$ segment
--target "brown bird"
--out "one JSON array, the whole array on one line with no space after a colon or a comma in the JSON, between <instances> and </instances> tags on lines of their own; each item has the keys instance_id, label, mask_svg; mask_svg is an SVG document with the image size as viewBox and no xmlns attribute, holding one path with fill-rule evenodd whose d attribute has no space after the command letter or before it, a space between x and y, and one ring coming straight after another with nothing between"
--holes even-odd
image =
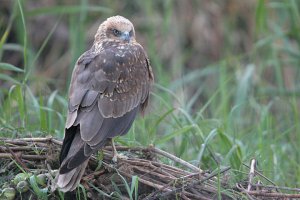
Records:
<instances>
[{"instance_id":1,"label":"brown bird","mask_svg":"<svg viewBox=\"0 0 300 200\"><path fill-rule=\"evenodd\" d=\"M127 19L121 16L114 16L109 18L100 25L97 31L93 45L91 49L82 54L77 62L73 72L70 86L67 119L65 127L65 135L60 155L60 163L59 173L56 179L56 185L61 191L65 192L74 190L79 183L87 165L89 159L91 155L103 147L108 141L112 140L112 144L114 151L114 161L118 155L113 143L113 138L127 133L139 111L143 113L148 103L149 93L150 87L153 81L153 76L151 67L146 53L143 48L135 39L135 31L132 23Z\"/></svg>"}]
</instances>

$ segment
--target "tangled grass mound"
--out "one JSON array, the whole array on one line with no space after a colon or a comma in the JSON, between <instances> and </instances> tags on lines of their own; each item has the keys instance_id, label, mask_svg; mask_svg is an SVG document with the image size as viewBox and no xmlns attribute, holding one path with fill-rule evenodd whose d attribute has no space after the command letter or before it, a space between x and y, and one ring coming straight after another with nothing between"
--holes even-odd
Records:
<instances>
[{"instance_id":1,"label":"tangled grass mound","mask_svg":"<svg viewBox=\"0 0 300 200\"><path fill-rule=\"evenodd\" d=\"M90 161L80 185L74 193L69 194L81 199L177 199L270 199L285 199L300 198L300 189L279 187L274 185L271 181L255 170L255 160L254 159L248 171L243 173L249 173L248 179L236 183L232 182L231 171L229 167L213 172L204 171L177 157L152 146L146 147L135 147L117 146L117 150L125 157L120 159L116 163L112 163L112 151L111 147L107 146L97 155L92 157ZM64 194L58 191L51 191L51 186L53 182L59 166L58 160L58 156L61 146L61 142L53 138L33 138L13 139L1 138L0 143L0 163L1 167L0 174L0 199L64 199ZM269 181L270 185L262 184L261 179L265 181ZM285 193L281 191L290 191L290 193Z\"/></svg>"}]
</instances>

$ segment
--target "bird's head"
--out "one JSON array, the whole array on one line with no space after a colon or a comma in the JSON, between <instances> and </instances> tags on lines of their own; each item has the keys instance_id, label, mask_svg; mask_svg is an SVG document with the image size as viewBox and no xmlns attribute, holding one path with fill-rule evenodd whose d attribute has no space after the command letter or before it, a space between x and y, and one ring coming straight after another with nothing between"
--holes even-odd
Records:
<instances>
[{"instance_id":1,"label":"bird's head","mask_svg":"<svg viewBox=\"0 0 300 200\"><path fill-rule=\"evenodd\" d=\"M132 23L127 19L121 16L114 16L109 18L100 25L98 29L97 33L95 37L95 42L100 42L107 39L111 39L119 41L126 43L130 42L135 41L135 31Z\"/></svg>"}]
</instances>

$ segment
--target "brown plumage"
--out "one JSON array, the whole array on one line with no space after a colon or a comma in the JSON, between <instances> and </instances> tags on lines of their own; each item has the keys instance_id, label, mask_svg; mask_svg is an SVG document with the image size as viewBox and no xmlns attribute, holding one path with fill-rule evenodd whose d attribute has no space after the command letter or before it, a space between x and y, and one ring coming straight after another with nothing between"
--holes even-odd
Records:
<instances>
[{"instance_id":1,"label":"brown plumage","mask_svg":"<svg viewBox=\"0 0 300 200\"><path fill-rule=\"evenodd\" d=\"M100 149L113 137L126 134L130 128L136 116L139 111L143 112L148 102L149 92L153 77L152 71L146 54L142 46L136 42L134 28L131 22L126 18L119 16L115 16L109 18L101 24L95 36L95 40L91 49L87 51L79 58L73 71L69 94L69 103L67 119L65 129L65 136L60 156L61 165L56 180L56 185L61 191L65 192L74 190L80 181L90 157L94 153Z\"/></svg>"}]
</instances>

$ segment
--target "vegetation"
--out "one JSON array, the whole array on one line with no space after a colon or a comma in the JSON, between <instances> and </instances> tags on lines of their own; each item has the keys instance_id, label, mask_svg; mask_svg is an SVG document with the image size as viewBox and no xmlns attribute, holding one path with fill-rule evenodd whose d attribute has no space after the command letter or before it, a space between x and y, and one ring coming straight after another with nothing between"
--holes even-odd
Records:
<instances>
[{"instance_id":1,"label":"vegetation","mask_svg":"<svg viewBox=\"0 0 300 200\"><path fill-rule=\"evenodd\" d=\"M228 166L232 167L232 181L241 181L248 176L242 173L243 163L248 165L252 157L258 160L258 169L280 186L296 187L300 185L300 133L300 78L300 2L295 0L274 0L266 1L262 0L242 2L234 0L228 1L171 1L104 1L100 4L91 0L65 1L47 1L41 2L17 0L2 2L0 17L0 137L35 137L49 135L59 138L63 138L68 86L74 63L81 54L90 47L98 25L109 16L119 14L129 18L135 25L138 40L148 52L155 76L155 83L151 97L151 104L144 118L139 117L127 135L116 140L122 145L135 146L146 146L152 144L204 169L213 171Z\"/></svg>"}]
</instances>

